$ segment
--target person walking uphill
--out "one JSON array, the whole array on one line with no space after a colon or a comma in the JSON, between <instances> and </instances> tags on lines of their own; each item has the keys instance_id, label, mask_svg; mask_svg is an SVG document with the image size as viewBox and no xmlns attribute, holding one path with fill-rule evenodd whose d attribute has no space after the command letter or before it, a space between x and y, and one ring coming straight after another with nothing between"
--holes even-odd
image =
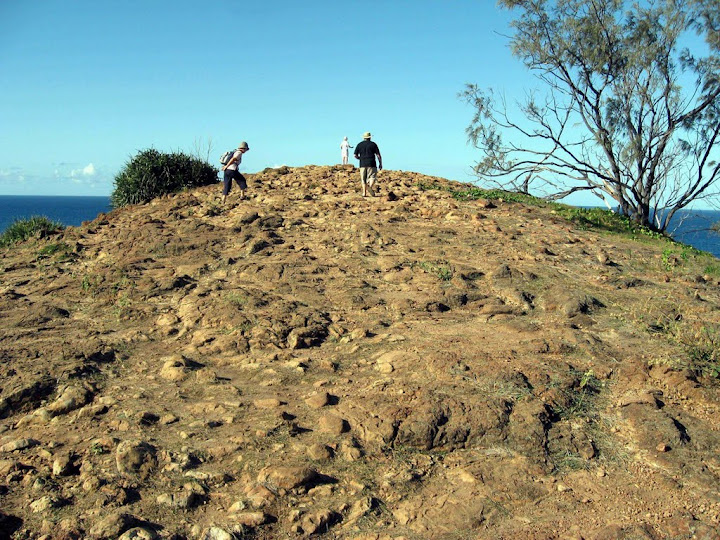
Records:
<instances>
[{"instance_id":1,"label":"person walking uphill","mask_svg":"<svg viewBox=\"0 0 720 540\"><path fill-rule=\"evenodd\" d=\"M340 145L341 152L342 164L347 166L349 155L349 148L353 148L350 144L349 146L348 138L346 135Z\"/></svg>"},{"instance_id":2,"label":"person walking uphill","mask_svg":"<svg viewBox=\"0 0 720 540\"><path fill-rule=\"evenodd\" d=\"M234 153L230 160L224 165L222 169L224 172L224 182L222 198L222 203L224 204L231 189L233 179L235 180L241 190L240 197L241 200L245 198L245 192L247 188L247 182L245 177L239 172L238 167L242 160L242 155L249 150L248 144L244 141L239 144L238 148Z\"/></svg>"},{"instance_id":3,"label":"person walking uphill","mask_svg":"<svg viewBox=\"0 0 720 540\"><path fill-rule=\"evenodd\" d=\"M371 141L371 132L366 132L363 136L363 141L357 144L354 154L355 158L359 160L360 176L362 188L362 196L364 197L368 195L375 196L374 186L376 182L378 170L382 170L382 159L379 148L375 142ZM378 165L376 166L376 157L377 155Z\"/></svg>"}]
</instances>

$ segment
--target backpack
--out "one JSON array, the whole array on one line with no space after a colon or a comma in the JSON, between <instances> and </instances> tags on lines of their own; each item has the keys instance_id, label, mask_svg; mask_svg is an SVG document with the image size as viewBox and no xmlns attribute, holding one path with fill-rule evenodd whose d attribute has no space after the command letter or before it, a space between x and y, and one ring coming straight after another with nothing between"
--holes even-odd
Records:
<instances>
[{"instance_id":1,"label":"backpack","mask_svg":"<svg viewBox=\"0 0 720 540\"><path fill-rule=\"evenodd\" d=\"M224 165L226 165L231 159L234 154L235 150L235 149L231 150L230 150L223 153L220 159L220 163Z\"/></svg>"}]
</instances>

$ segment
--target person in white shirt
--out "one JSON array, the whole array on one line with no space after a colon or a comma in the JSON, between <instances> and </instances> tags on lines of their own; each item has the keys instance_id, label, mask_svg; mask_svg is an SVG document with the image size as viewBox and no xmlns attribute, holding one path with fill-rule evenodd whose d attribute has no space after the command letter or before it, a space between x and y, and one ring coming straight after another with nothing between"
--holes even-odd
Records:
<instances>
[{"instance_id":1,"label":"person in white shirt","mask_svg":"<svg viewBox=\"0 0 720 540\"><path fill-rule=\"evenodd\" d=\"M353 146L349 145L348 138L346 135L340 145L341 150L342 164L347 166L349 158L349 148L353 148Z\"/></svg>"},{"instance_id":2,"label":"person in white shirt","mask_svg":"<svg viewBox=\"0 0 720 540\"><path fill-rule=\"evenodd\" d=\"M231 189L233 179L236 181L241 191L240 196L241 200L245 198L245 192L247 188L247 183L246 179L238 170L238 166L242 160L242 155L249 150L248 144L244 141L239 144L238 148L234 153L232 157L222 169L224 172L224 183L222 197L222 203L224 204Z\"/></svg>"}]
</instances>

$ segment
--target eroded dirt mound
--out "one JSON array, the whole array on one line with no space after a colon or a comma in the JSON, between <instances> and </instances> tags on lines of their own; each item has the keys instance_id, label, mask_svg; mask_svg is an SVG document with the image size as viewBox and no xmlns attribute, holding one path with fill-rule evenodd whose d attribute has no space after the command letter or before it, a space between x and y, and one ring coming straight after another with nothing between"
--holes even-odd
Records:
<instances>
[{"instance_id":1,"label":"eroded dirt mound","mask_svg":"<svg viewBox=\"0 0 720 540\"><path fill-rule=\"evenodd\" d=\"M457 201L450 192L464 185L401 171L381 171L379 197L362 198L352 166L271 169L250 176L250 199L219 205L219 187L213 186L114 211L88 224L6 250L0 259L0 538L280 538L318 535L333 538L565 538L610 539L717 538L720 516L715 333L720 315L717 279L707 275L707 256L674 256L672 245L580 230L546 208L499 201Z\"/></svg>"}]
</instances>

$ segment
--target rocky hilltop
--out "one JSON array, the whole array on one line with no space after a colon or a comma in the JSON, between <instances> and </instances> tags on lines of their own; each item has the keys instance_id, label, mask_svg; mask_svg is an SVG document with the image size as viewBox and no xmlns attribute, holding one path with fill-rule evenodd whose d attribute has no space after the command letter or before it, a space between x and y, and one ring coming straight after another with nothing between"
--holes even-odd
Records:
<instances>
[{"instance_id":1,"label":"rocky hilltop","mask_svg":"<svg viewBox=\"0 0 720 540\"><path fill-rule=\"evenodd\" d=\"M0 262L0 537L18 539L202 539L323 537L362 540L397 539L649 539L720 538L720 434L718 430L718 330L720 321L717 260L666 242L585 230L558 215L552 207L495 200L457 200L452 193L467 186L410 172L381 171L379 197L362 198L353 166L269 169L249 176L249 199L219 206L219 186L209 186L114 211L91 222L3 250Z\"/></svg>"}]
</instances>

